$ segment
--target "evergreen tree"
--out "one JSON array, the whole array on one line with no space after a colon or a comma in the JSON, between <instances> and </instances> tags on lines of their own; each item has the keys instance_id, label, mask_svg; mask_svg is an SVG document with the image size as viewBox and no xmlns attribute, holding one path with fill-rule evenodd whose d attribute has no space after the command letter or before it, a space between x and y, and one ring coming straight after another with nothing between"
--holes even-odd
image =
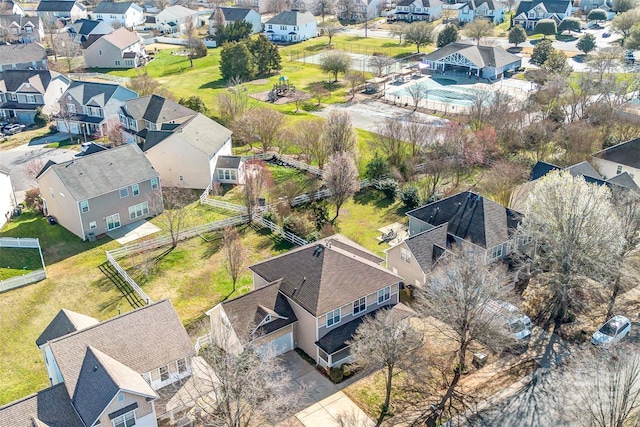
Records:
<instances>
[{"instance_id":1,"label":"evergreen tree","mask_svg":"<svg viewBox=\"0 0 640 427\"><path fill-rule=\"evenodd\" d=\"M527 33L521 25L517 24L509 31L508 41L516 47L521 43L524 43L527 39Z\"/></svg>"},{"instance_id":2,"label":"evergreen tree","mask_svg":"<svg viewBox=\"0 0 640 427\"><path fill-rule=\"evenodd\" d=\"M258 37L250 39L246 41L247 46L252 55L256 70L257 75L268 75L273 71L282 69L280 53L276 45L271 42L263 35L259 35Z\"/></svg>"},{"instance_id":3,"label":"evergreen tree","mask_svg":"<svg viewBox=\"0 0 640 427\"><path fill-rule=\"evenodd\" d=\"M535 25L535 32L539 34L543 34L546 40L546 36L555 34L558 30L556 22L552 19L542 19Z\"/></svg>"},{"instance_id":4,"label":"evergreen tree","mask_svg":"<svg viewBox=\"0 0 640 427\"><path fill-rule=\"evenodd\" d=\"M588 33L577 42L576 47L581 51L586 54L596 49L596 41L595 37L591 34Z\"/></svg>"},{"instance_id":5,"label":"evergreen tree","mask_svg":"<svg viewBox=\"0 0 640 427\"><path fill-rule=\"evenodd\" d=\"M222 46L225 42L237 42L247 38L251 35L252 29L252 24L248 22L239 20L234 22L233 24L226 25L222 25L216 30L215 39L218 46Z\"/></svg>"},{"instance_id":6,"label":"evergreen tree","mask_svg":"<svg viewBox=\"0 0 640 427\"><path fill-rule=\"evenodd\" d=\"M551 40L547 39L543 39L536 44L533 50L530 61L532 64L540 66L545 63L550 54L556 50L553 48Z\"/></svg>"},{"instance_id":7,"label":"evergreen tree","mask_svg":"<svg viewBox=\"0 0 640 427\"><path fill-rule=\"evenodd\" d=\"M439 48L444 46L450 43L458 41L459 37L457 26L453 24L447 24L442 31L438 34L437 41L437 47Z\"/></svg>"},{"instance_id":8,"label":"evergreen tree","mask_svg":"<svg viewBox=\"0 0 640 427\"><path fill-rule=\"evenodd\" d=\"M232 42L224 44L221 51L220 69L223 79L228 80L232 78L238 78L244 81L252 80L256 73L256 69L252 55L245 43Z\"/></svg>"}]
</instances>

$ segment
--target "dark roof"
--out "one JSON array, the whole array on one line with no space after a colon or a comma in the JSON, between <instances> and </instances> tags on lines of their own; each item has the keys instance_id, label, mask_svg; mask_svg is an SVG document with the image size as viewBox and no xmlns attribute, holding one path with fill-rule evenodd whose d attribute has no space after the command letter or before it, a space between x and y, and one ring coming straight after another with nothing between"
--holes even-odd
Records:
<instances>
[{"instance_id":1,"label":"dark roof","mask_svg":"<svg viewBox=\"0 0 640 427\"><path fill-rule=\"evenodd\" d=\"M230 22L241 21L245 19L252 9L248 8L221 7L219 8L222 12L226 21Z\"/></svg>"},{"instance_id":2,"label":"dark roof","mask_svg":"<svg viewBox=\"0 0 640 427\"><path fill-rule=\"evenodd\" d=\"M153 123L161 123L183 119L194 116L198 113L176 102L154 94L152 95L127 100L125 104L127 108L122 108L129 112L131 117L137 120L143 119Z\"/></svg>"},{"instance_id":3,"label":"dark roof","mask_svg":"<svg viewBox=\"0 0 640 427\"><path fill-rule=\"evenodd\" d=\"M238 169L242 161L242 157L238 156L219 156L215 167L217 168Z\"/></svg>"},{"instance_id":4,"label":"dark roof","mask_svg":"<svg viewBox=\"0 0 640 427\"><path fill-rule=\"evenodd\" d=\"M96 34L106 34L114 31L114 29L102 21L93 20L85 19L78 19L72 24L68 27L68 31L73 34L77 34L83 36L89 36L97 28L103 30L95 33Z\"/></svg>"},{"instance_id":5,"label":"dark roof","mask_svg":"<svg viewBox=\"0 0 640 427\"><path fill-rule=\"evenodd\" d=\"M442 1L438 0L418 0L422 5L422 7L434 7L440 5L442 5ZM410 6L414 4L416 0L400 0L397 5L400 6Z\"/></svg>"},{"instance_id":6,"label":"dark roof","mask_svg":"<svg viewBox=\"0 0 640 427\"><path fill-rule=\"evenodd\" d=\"M263 287L226 302L221 303L225 312L234 326L234 330L239 331L246 330L243 328L249 328L248 333L256 327L264 320L267 314L277 315L278 317L267 323L262 326L259 331L261 335L266 335L276 331L297 321L297 318L285 296L279 292L280 279Z\"/></svg>"},{"instance_id":7,"label":"dark roof","mask_svg":"<svg viewBox=\"0 0 640 427\"><path fill-rule=\"evenodd\" d=\"M46 51L44 47L39 44L34 42L35 43L25 43L8 45L6 44L0 44L0 65L19 63L26 63L36 61L42 61L47 59Z\"/></svg>"},{"instance_id":8,"label":"dark roof","mask_svg":"<svg viewBox=\"0 0 640 427\"><path fill-rule=\"evenodd\" d=\"M363 297L392 284L400 282L401 278L368 259L358 255L365 253L371 258L375 256L362 247L341 235L337 234L304 246L250 267L251 270L269 282L283 279L279 290L313 315L318 316L343 305L347 302Z\"/></svg>"},{"instance_id":9,"label":"dark roof","mask_svg":"<svg viewBox=\"0 0 640 427\"><path fill-rule=\"evenodd\" d=\"M123 102L137 97L136 93L128 89L117 84L80 81L73 81L65 93L64 97L70 95L84 106L90 103L94 106L104 107L113 97Z\"/></svg>"},{"instance_id":10,"label":"dark roof","mask_svg":"<svg viewBox=\"0 0 640 427\"><path fill-rule=\"evenodd\" d=\"M622 172L622 173L607 180L607 184L612 184L633 190L638 193L640 193L640 189L631 176L626 172Z\"/></svg>"},{"instance_id":11,"label":"dark roof","mask_svg":"<svg viewBox=\"0 0 640 427\"><path fill-rule=\"evenodd\" d=\"M564 13L567 9L567 8L571 3L570 1L554 0L540 0L528 1L524 0L519 3L517 10L514 16L515 17L522 13L526 13L533 8L539 4L542 3L546 9L550 13Z\"/></svg>"},{"instance_id":12,"label":"dark roof","mask_svg":"<svg viewBox=\"0 0 640 427\"><path fill-rule=\"evenodd\" d=\"M422 60L429 61L437 61L442 59L455 53L462 55L470 61L476 66L480 68L489 67L501 67L522 60L519 56L510 53L500 46L480 46L463 42L454 42L446 45L439 49L424 56Z\"/></svg>"},{"instance_id":13,"label":"dark roof","mask_svg":"<svg viewBox=\"0 0 640 427\"><path fill-rule=\"evenodd\" d=\"M426 272L430 270L434 264L442 254L447 245L447 222L431 229L407 238L405 242L419 266Z\"/></svg>"},{"instance_id":14,"label":"dark roof","mask_svg":"<svg viewBox=\"0 0 640 427\"><path fill-rule=\"evenodd\" d=\"M36 341L36 345L40 346L51 340L57 339L62 336L85 328L99 323L99 321L95 318L71 311L72 310L61 309L48 325Z\"/></svg>"},{"instance_id":15,"label":"dark roof","mask_svg":"<svg viewBox=\"0 0 640 427\"><path fill-rule=\"evenodd\" d=\"M124 2L106 1L102 1L94 8L93 13L106 13L121 14L125 14L134 3L132 2Z\"/></svg>"},{"instance_id":16,"label":"dark roof","mask_svg":"<svg viewBox=\"0 0 640 427\"><path fill-rule=\"evenodd\" d=\"M87 347L91 346L102 352L119 358L132 370L141 374L166 365L170 362L194 355L194 346L169 300L164 300L132 311L54 340L48 342L59 368L70 396L74 395Z\"/></svg>"},{"instance_id":17,"label":"dark roof","mask_svg":"<svg viewBox=\"0 0 640 427\"><path fill-rule=\"evenodd\" d=\"M81 155L85 156L108 150L107 149L107 148L94 142L92 142L88 147Z\"/></svg>"},{"instance_id":18,"label":"dark roof","mask_svg":"<svg viewBox=\"0 0 640 427\"><path fill-rule=\"evenodd\" d=\"M316 18L311 12L291 11L283 11L266 22L266 24L280 25L297 26L301 26L307 23L316 22Z\"/></svg>"},{"instance_id":19,"label":"dark roof","mask_svg":"<svg viewBox=\"0 0 640 427\"><path fill-rule=\"evenodd\" d=\"M36 176L35 178L37 179L38 178L52 166L57 164L56 162L52 160L48 160L40 171Z\"/></svg>"},{"instance_id":20,"label":"dark roof","mask_svg":"<svg viewBox=\"0 0 640 427\"><path fill-rule=\"evenodd\" d=\"M494 0L468 0L467 4L471 10L475 10L476 9L480 6L485 3L487 4L487 9L490 10L496 10L496 7L493 1Z\"/></svg>"},{"instance_id":21,"label":"dark roof","mask_svg":"<svg viewBox=\"0 0 640 427\"><path fill-rule=\"evenodd\" d=\"M74 5L78 5L81 9L85 7L79 3L75 1L67 1L49 0L46 1L42 1L38 4L37 9L38 12L56 12L60 11L65 12L70 12L74 6Z\"/></svg>"},{"instance_id":22,"label":"dark roof","mask_svg":"<svg viewBox=\"0 0 640 427\"><path fill-rule=\"evenodd\" d=\"M408 212L407 215L437 227L447 222L448 226L448 233L462 239L467 240L481 247L488 249L509 240L522 215L515 211L498 204L475 193L465 191Z\"/></svg>"},{"instance_id":23,"label":"dark roof","mask_svg":"<svg viewBox=\"0 0 640 427\"><path fill-rule=\"evenodd\" d=\"M87 155L62 163L52 165L49 169L56 174L76 201L86 200L106 194L127 186L159 177L158 173L136 144L128 144L116 148Z\"/></svg>"},{"instance_id":24,"label":"dark roof","mask_svg":"<svg viewBox=\"0 0 640 427\"><path fill-rule=\"evenodd\" d=\"M562 169L558 166L548 163L542 161L538 161L531 170L529 178L530 181L536 180L550 172L554 170L558 170Z\"/></svg>"},{"instance_id":25,"label":"dark roof","mask_svg":"<svg viewBox=\"0 0 640 427\"><path fill-rule=\"evenodd\" d=\"M51 427L84 427L84 425L78 416L71 404L68 393L64 386L64 382L40 391L37 393L4 406L0 407L0 426L5 427L34 427L34 421L42 423L46 426Z\"/></svg>"},{"instance_id":26,"label":"dark roof","mask_svg":"<svg viewBox=\"0 0 640 427\"><path fill-rule=\"evenodd\" d=\"M600 185L617 186L626 188L640 193L640 189L626 171L606 180L595 170L591 164L585 161L579 163L568 167L564 169L555 165L539 161L533 168L530 174L530 182L538 179L550 172L556 170L567 170L573 177L580 176L584 178L586 182Z\"/></svg>"},{"instance_id":27,"label":"dark roof","mask_svg":"<svg viewBox=\"0 0 640 427\"><path fill-rule=\"evenodd\" d=\"M139 132L138 134L141 138L145 138L142 142L138 144L141 150L145 152L150 149L157 145L165 139L172 135L172 131L160 131L150 130L147 129L143 132Z\"/></svg>"},{"instance_id":28,"label":"dark roof","mask_svg":"<svg viewBox=\"0 0 640 427\"><path fill-rule=\"evenodd\" d=\"M594 154L593 157L598 158L623 165L632 167L640 170L640 138L636 138L613 146L600 151Z\"/></svg>"},{"instance_id":29,"label":"dark roof","mask_svg":"<svg viewBox=\"0 0 640 427\"><path fill-rule=\"evenodd\" d=\"M0 73L0 86L3 92L14 92L20 90L20 92L45 93L52 79L60 75L60 74L54 71L44 70L6 70L1 72ZM29 83L28 87L25 83Z\"/></svg>"}]
</instances>

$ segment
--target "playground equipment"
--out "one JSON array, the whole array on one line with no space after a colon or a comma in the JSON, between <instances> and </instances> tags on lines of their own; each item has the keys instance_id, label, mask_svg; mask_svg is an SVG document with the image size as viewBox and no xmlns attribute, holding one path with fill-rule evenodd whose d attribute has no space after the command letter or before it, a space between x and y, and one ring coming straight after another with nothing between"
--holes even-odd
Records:
<instances>
[{"instance_id":1,"label":"playground equipment","mask_svg":"<svg viewBox=\"0 0 640 427\"><path fill-rule=\"evenodd\" d=\"M279 76L278 83L274 84L273 89L269 92L268 99L269 102L276 102L279 98L291 96L295 95L296 91L296 87L289 83L289 79L285 76Z\"/></svg>"}]
</instances>

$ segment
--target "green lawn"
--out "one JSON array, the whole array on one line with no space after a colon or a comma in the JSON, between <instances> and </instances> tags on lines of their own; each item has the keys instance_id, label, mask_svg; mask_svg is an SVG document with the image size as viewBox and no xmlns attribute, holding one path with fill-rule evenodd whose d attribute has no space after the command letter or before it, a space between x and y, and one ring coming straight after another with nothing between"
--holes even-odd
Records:
<instances>
[{"instance_id":1,"label":"green lawn","mask_svg":"<svg viewBox=\"0 0 640 427\"><path fill-rule=\"evenodd\" d=\"M23 275L33 271L42 269L42 263L38 249L30 248L0 248L0 280L5 280L9 278Z\"/></svg>"}]
</instances>

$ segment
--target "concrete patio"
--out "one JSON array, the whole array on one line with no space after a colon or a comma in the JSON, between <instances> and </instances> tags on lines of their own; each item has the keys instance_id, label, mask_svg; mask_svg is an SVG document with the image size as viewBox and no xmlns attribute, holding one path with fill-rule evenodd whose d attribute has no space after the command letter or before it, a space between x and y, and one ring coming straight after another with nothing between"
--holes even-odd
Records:
<instances>
[{"instance_id":1,"label":"concrete patio","mask_svg":"<svg viewBox=\"0 0 640 427\"><path fill-rule=\"evenodd\" d=\"M141 220L118 228L107 233L107 235L122 245L129 243L146 236L160 231L160 228L145 220Z\"/></svg>"}]
</instances>

